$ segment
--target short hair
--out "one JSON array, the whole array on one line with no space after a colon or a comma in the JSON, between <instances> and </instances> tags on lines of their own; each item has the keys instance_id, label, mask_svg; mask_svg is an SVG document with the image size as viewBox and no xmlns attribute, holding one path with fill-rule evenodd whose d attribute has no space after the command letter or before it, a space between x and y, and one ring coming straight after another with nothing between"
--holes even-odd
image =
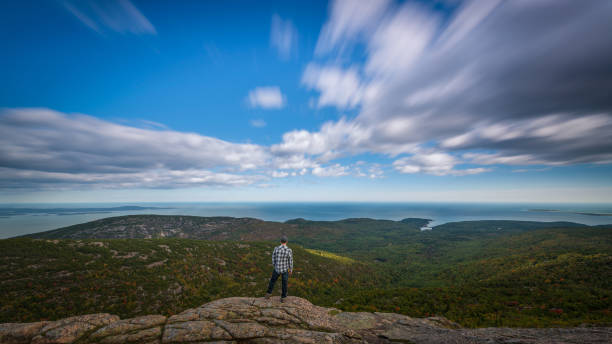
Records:
<instances>
[{"instance_id":1,"label":"short hair","mask_svg":"<svg viewBox=\"0 0 612 344\"><path fill-rule=\"evenodd\" d=\"M280 242L283 243L287 243L288 239L286 235L285 237L284 235L280 238Z\"/></svg>"}]
</instances>

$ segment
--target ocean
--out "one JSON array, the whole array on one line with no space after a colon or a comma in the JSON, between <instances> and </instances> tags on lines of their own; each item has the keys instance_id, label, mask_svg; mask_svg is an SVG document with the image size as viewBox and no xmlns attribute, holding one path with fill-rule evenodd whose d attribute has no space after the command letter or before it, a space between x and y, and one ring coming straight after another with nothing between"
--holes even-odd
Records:
<instances>
[{"instance_id":1,"label":"ocean","mask_svg":"<svg viewBox=\"0 0 612 344\"><path fill-rule=\"evenodd\" d=\"M411 217L431 219L430 227L449 222L469 220L518 220L541 221L567 221L591 225L612 224L612 204L502 204L480 203L77 203L70 204L0 204L0 238L6 238L49 230L112 216L140 214L215 216L250 217L273 221L284 221L296 218L302 218L310 220L334 220L363 217L379 219L399 220Z\"/></svg>"}]
</instances>

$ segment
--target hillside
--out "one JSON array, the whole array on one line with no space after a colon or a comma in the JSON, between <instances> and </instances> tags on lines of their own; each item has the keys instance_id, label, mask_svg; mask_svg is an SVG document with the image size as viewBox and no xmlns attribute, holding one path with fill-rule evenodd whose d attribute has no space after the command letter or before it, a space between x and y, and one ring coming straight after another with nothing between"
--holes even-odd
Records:
<instances>
[{"instance_id":1,"label":"hillside","mask_svg":"<svg viewBox=\"0 0 612 344\"><path fill-rule=\"evenodd\" d=\"M0 240L0 322L52 320L77 314L107 312L126 317L155 313L170 315L218 298L241 295L258 296L264 295L271 272L270 254L275 244L258 242L242 243L178 239L62 240L40 240L20 238ZM312 253L296 245L292 246L297 264L290 285L292 295L307 297L317 303L332 304L344 295L347 289L353 290L370 285L368 278L374 271L368 266L338 257Z\"/></svg>"},{"instance_id":2,"label":"hillside","mask_svg":"<svg viewBox=\"0 0 612 344\"><path fill-rule=\"evenodd\" d=\"M136 238L140 239L161 238L183 238L213 240L270 240L273 233L275 240L278 235L278 229L285 230L291 227L281 223L269 222L251 218L180 216L165 215L131 215L125 216L111 217L49 231L27 235L27 237L54 239L119 239Z\"/></svg>"},{"instance_id":3,"label":"hillside","mask_svg":"<svg viewBox=\"0 0 612 344\"><path fill-rule=\"evenodd\" d=\"M217 300L172 316L152 315L120 320L119 316L108 314L92 314L73 317L52 322L18 323L0 324L0 342L17 344L42 343L103 343L110 344L133 343L197 343L213 342L218 344L241 343L340 343L344 344L373 343L413 343L417 344L454 343L560 343L609 343L612 328L538 329L514 329L504 328L466 329L442 317L414 318L392 313L342 312L336 309L316 306L304 299L289 296L284 304L275 297L270 299L237 297Z\"/></svg>"},{"instance_id":4,"label":"hillside","mask_svg":"<svg viewBox=\"0 0 612 344\"><path fill-rule=\"evenodd\" d=\"M246 241L269 240L277 241L281 232L287 235L296 243L316 243L319 249L326 246L337 247L341 243L348 252L358 248L365 239L372 245L384 245L388 240L419 232L419 228L429 222L424 219L407 219L400 221L366 219L348 219L336 221L310 221L302 219L291 220L283 223L249 218L185 216L171 215L130 215L128 216L111 217L48 231L26 235L25 237L51 239L113 239L136 238L142 239L159 238L182 238L212 240L239 240Z\"/></svg>"}]
</instances>

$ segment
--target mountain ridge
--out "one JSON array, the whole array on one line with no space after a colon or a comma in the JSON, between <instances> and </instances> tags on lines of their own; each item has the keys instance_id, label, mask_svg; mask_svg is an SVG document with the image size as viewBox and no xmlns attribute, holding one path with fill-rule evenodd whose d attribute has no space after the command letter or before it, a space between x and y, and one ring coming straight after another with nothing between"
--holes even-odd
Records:
<instances>
[{"instance_id":1,"label":"mountain ridge","mask_svg":"<svg viewBox=\"0 0 612 344\"><path fill-rule=\"evenodd\" d=\"M334 228L343 225L366 224L374 224L408 226L412 229L418 229L427 224L432 220L420 218L405 218L397 221L393 220L366 218L348 218L339 220L323 221L308 220L303 218L292 219L282 222L270 221L249 217L241 217L219 216L206 217L186 215L167 215L141 214L133 215L114 216L46 231L18 236L19 237L58 239L98 239L121 238L143 238L174 237L213 240L276 240L281 232L285 234L303 234L296 231L300 226L306 226L310 229L316 228L320 230ZM493 226L505 226L516 224L537 228L563 227L604 227L612 225L590 226L578 223L562 221L547 222L539 221L504 220L466 220L446 223L432 227L433 229L444 230L450 227L463 227L475 224L489 223Z\"/></svg>"}]
</instances>

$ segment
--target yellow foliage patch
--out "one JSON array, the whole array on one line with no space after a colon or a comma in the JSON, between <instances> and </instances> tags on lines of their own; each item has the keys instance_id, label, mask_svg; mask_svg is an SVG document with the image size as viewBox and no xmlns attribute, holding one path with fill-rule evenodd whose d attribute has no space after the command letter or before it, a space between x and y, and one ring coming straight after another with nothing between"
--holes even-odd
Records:
<instances>
[{"instance_id":1,"label":"yellow foliage patch","mask_svg":"<svg viewBox=\"0 0 612 344\"><path fill-rule=\"evenodd\" d=\"M356 262L356 261L348 257L337 255L333 253L325 251L312 249L305 249L307 252L327 258L332 259L345 264L352 264Z\"/></svg>"}]
</instances>

